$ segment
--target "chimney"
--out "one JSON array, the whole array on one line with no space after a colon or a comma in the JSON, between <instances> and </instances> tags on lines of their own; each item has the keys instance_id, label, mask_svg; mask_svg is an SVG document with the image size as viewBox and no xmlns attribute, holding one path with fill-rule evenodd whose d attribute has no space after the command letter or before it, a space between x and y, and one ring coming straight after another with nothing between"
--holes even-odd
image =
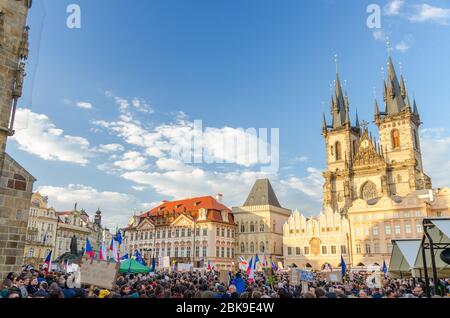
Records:
<instances>
[{"instance_id":1,"label":"chimney","mask_svg":"<svg viewBox=\"0 0 450 318\"><path fill-rule=\"evenodd\" d=\"M220 203L222 203L223 199L223 194L218 193L217 195L216 193L215 199Z\"/></svg>"}]
</instances>

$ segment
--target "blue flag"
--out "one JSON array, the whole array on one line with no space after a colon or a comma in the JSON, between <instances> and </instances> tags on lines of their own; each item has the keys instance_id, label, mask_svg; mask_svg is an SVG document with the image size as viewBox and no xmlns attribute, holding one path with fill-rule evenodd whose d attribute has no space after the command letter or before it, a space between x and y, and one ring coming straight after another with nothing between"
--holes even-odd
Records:
<instances>
[{"instance_id":1,"label":"blue flag","mask_svg":"<svg viewBox=\"0 0 450 318\"><path fill-rule=\"evenodd\" d=\"M345 279L346 271L347 270L345 261L342 255L341 256L341 269L342 277L343 281Z\"/></svg>"},{"instance_id":2,"label":"blue flag","mask_svg":"<svg viewBox=\"0 0 450 318\"><path fill-rule=\"evenodd\" d=\"M385 260L383 260L383 264L382 271L385 275L387 274L388 270Z\"/></svg>"},{"instance_id":3,"label":"blue flag","mask_svg":"<svg viewBox=\"0 0 450 318\"><path fill-rule=\"evenodd\" d=\"M151 271L154 272L155 272L156 265L155 258L156 257L152 257L152 264Z\"/></svg>"},{"instance_id":4,"label":"blue flag","mask_svg":"<svg viewBox=\"0 0 450 318\"><path fill-rule=\"evenodd\" d=\"M128 253L124 255L120 258L121 263L123 261L125 261L129 259L129 254Z\"/></svg>"},{"instance_id":5,"label":"blue flag","mask_svg":"<svg viewBox=\"0 0 450 318\"><path fill-rule=\"evenodd\" d=\"M120 230L118 230L116 234L115 239L119 244L120 246L122 243L122 238Z\"/></svg>"},{"instance_id":6,"label":"blue flag","mask_svg":"<svg viewBox=\"0 0 450 318\"><path fill-rule=\"evenodd\" d=\"M141 254L137 249L135 252L135 256L134 254L136 261L145 266L146 264Z\"/></svg>"},{"instance_id":7,"label":"blue flag","mask_svg":"<svg viewBox=\"0 0 450 318\"><path fill-rule=\"evenodd\" d=\"M272 261L272 269L275 271L279 270L278 269L277 264L276 266L275 262Z\"/></svg>"},{"instance_id":8,"label":"blue flag","mask_svg":"<svg viewBox=\"0 0 450 318\"><path fill-rule=\"evenodd\" d=\"M256 269L256 265L259 261L260 262L258 255L259 254L256 254L255 259L254 266L253 264L254 267L252 268Z\"/></svg>"}]
</instances>

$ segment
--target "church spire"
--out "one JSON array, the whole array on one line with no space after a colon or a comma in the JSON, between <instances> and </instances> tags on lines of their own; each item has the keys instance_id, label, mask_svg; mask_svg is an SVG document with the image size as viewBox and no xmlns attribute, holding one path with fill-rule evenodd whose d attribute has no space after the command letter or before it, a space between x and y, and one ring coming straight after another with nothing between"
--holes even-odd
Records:
<instances>
[{"instance_id":1,"label":"church spire","mask_svg":"<svg viewBox=\"0 0 450 318\"><path fill-rule=\"evenodd\" d=\"M349 123L350 121L348 117L349 108L348 101L348 96L344 96L340 79L339 74L340 73L336 73L335 90L332 103L333 103L332 108L333 128L338 128L344 126L347 122Z\"/></svg>"},{"instance_id":2,"label":"church spire","mask_svg":"<svg viewBox=\"0 0 450 318\"><path fill-rule=\"evenodd\" d=\"M415 97L414 99L413 104L413 113L418 116L419 116L419 113Z\"/></svg>"},{"instance_id":3,"label":"church spire","mask_svg":"<svg viewBox=\"0 0 450 318\"><path fill-rule=\"evenodd\" d=\"M403 75L401 75L400 84L401 95L404 100L407 96L407 91Z\"/></svg>"},{"instance_id":4,"label":"church spire","mask_svg":"<svg viewBox=\"0 0 450 318\"><path fill-rule=\"evenodd\" d=\"M357 129L360 129L360 123L357 109L356 111L356 115L355 126Z\"/></svg>"},{"instance_id":5,"label":"church spire","mask_svg":"<svg viewBox=\"0 0 450 318\"><path fill-rule=\"evenodd\" d=\"M323 111L322 126L322 134L325 136L327 133L327 126L325 114Z\"/></svg>"},{"instance_id":6,"label":"church spire","mask_svg":"<svg viewBox=\"0 0 450 318\"><path fill-rule=\"evenodd\" d=\"M374 103L374 112L375 122L378 119L380 114L378 102L376 97L375 96Z\"/></svg>"},{"instance_id":7,"label":"church spire","mask_svg":"<svg viewBox=\"0 0 450 318\"><path fill-rule=\"evenodd\" d=\"M388 64L388 75L387 92L385 93L387 102L386 103L386 111L387 115L395 114L401 112L405 105L402 95L402 90L396 74L396 72L391 58L389 55Z\"/></svg>"}]
</instances>

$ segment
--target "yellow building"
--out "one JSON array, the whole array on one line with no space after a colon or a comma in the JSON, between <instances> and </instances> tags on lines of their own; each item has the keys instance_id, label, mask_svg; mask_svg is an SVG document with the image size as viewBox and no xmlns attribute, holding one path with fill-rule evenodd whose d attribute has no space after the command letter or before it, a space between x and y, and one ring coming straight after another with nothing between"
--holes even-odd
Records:
<instances>
[{"instance_id":1,"label":"yellow building","mask_svg":"<svg viewBox=\"0 0 450 318\"><path fill-rule=\"evenodd\" d=\"M238 254L248 260L256 254L258 254L261 260L265 257L269 260L276 262L281 261L283 257L283 226L291 214L291 210L283 208L280 204L272 187L268 179L261 179L256 181L243 206L239 207L233 207L233 213L236 220L238 232L237 238Z\"/></svg>"},{"instance_id":2,"label":"yellow building","mask_svg":"<svg viewBox=\"0 0 450 318\"><path fill-rule=\"evenodd\" d=\"M320 216L307 219L299 214L294 214L285 225L284 238L284 255L287 265L295 264L299 266L311 265L314 269L321 269L326 262L336 267L340 262L340 254L343 254L345 260L349 265L362 267L381 265L384 261L389 262L393 239L421 238L423 217L450 216L450 203L449 188L432 190L431 180L424 172L419 134L421 122L419 111L415 100L411 104L403 76L398 79L391 57L388 61L388 77L383 86L383 98L385 106L381 111L376 99L374 122L378 128L379 140L373 137L366 122L361 124L357 115L353 126L350 119L349 97L342 89L338 74L331 104L331 126L323 114L322 131L326 146L327 168L324 172L324 211ZM339 246L343 247L347 241L346 255ZM318 252L311 255L312 250ZM306 249L310 254L303 253Z\"/></svg>"},{"instance_id":3,"label":"yellow building","mask_svg":"<svg viewBox=\"0 0 450 318\"><path fill-rule=\"evenodd\" d=\"M55 248L57 225L58 221L55 210L47 207L48 198L38 192L33 194L31 201L26 238L25 243L24 262L25 264L34 265L42 264L43 261L51 249L53 252Z\"/></svg>"}]
</instances>

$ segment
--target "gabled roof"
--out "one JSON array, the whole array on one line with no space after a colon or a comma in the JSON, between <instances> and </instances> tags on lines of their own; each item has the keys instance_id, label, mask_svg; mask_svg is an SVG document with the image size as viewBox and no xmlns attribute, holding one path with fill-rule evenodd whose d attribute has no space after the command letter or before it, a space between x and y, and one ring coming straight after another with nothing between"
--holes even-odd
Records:
<instances>
[{"instance_id":1,"label":"gabled roof","mask_svg":"<svg viewBox=\"0 0 450 318\"><path fill-rule=\"evenodd\" d=\"M277 207L282 208L272 187L269 179L258 179L255 183L244 205L245 206L271 205Z\"/></svg>"}]
</instances>

